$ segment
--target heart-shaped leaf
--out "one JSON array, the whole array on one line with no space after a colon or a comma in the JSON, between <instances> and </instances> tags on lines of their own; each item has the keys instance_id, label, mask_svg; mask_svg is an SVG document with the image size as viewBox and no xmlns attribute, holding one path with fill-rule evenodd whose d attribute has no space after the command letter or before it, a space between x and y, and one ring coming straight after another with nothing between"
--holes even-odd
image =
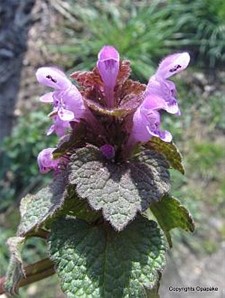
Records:
<instances>
[{"instance_id":1,"label":"heart-shaped leaf","mask_svg":"<svg viewBox=\"0 0 225 298\"><path fill-rule=\"evenodd\" d=\"M122 163L114 163L105 159L99 150L93 146L89 146L78 150L71 158L71 170L69 176L69 183L76 185L77 194L83 199L87 198L90 205L93 209L98 210L102 209L104 218L110 222L115 229L120 231L127 225L129 221L133 220L138 211L142 212L146 210L150 204L158 200L169 191L170 186L168 169L168 165L163 156L154 151L148 150L144 151L135 159Z\"/></svg>"},{"instance_id":2,"label":"heart-shaped leaf","mask_svg":"<svg viewBox=\"0 0 225 298\"><path fill-rule=\"evenodd\" d=\"M95 226L90 225L83 221L72 219L62 219L54 223L49 240L50 255L52 260L56 263L56 271L60 277L62 289L69 298L75 297L98 298L114 297L118 298L133 297L137 298L146 297L146 289L151 289L158 283L158 275L162 270L165 264L165 241L155 222L150 221L140 216L123 231L118 233L107 224Z\"/></svg>"}]
</instances>

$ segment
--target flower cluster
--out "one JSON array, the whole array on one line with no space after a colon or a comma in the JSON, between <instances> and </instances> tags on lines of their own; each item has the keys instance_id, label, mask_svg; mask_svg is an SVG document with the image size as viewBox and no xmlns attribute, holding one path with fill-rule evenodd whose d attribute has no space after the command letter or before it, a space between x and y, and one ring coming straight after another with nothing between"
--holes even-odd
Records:
<instances>
[{"instance_id":1,"label":"flower cluster","mask_svg":"<svg viewBox=\"0 0 225 298\"><path fill-rule=\"evenodd\" d=\"M60 146L63 142L63 137L75 144L73 149L83 146L88 143L98 146L103 155L108 159L124 159L124 152L131 152L133 147L138 143L146 143L154 136L166 142L171 142L172 138L171 132L160 130L160 116L162 110L175 115L180 115L180 111L178 105L176 97L176 88L174 83L168 79L183 70L188 66L190 58L188 53L176 53L165 58L160 64L156 72L149 80L147 86L135 81L129 80L130 70L129 61L121 61L118 51L113 46L104 46L98 54L98 60L95 68L89 72L76 72L71 75L77 82L80 86L79 90L66 76L62 71L54 67L42 67L38 69L36 75L38 82L48 87L53 88L53 91L41 96L40 101L52 104L53 109L49 116L53 119L53 123L48 130L46 134L56 133L60 139ZM54 159L53 155L55 148L49 148L39 152L38 162L41 173L45 173L52 169L56 171L65 160L64 156ZM79 126L83 126L83 135L79 132ZM77 142L72 142L73 137L77 139Z\"/></svg>"}]
</instances>

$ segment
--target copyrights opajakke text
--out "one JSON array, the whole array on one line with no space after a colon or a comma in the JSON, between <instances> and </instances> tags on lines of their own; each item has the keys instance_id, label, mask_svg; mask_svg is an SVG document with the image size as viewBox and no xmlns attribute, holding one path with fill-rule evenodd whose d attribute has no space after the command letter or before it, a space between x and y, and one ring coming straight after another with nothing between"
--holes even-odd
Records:
<instances>
[{"instance_id":1,"label":"copyrights opajakke text","mask_svg":"<svg viewBox=\"0 0 225 298\"><path fill-rule=\"evenodd\" d=\"M169 286L169 288L168 288L170 292L179 292L177 293L186 292L218 292L220 288L212 286L208 287L207 285L207 287L201 286L196 286L192 287L192 286L183 287L173 286Z\"/></svg>"}]
</instances>

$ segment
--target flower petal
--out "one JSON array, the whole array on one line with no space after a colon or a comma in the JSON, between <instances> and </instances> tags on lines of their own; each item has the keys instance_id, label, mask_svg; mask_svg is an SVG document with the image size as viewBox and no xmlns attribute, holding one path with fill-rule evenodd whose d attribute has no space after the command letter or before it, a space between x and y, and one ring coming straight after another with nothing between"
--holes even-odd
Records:
<instances>
[{"instance_id":1,"label":"flower petal","mask_svg":"<svg viewBox=\"0 0 225 298\"><path fill-rule=\"evenodd\" d=\"M98 55L98 59L97 66L100 73L102 79L105 85L110 88L114 88L119 70L119 63L120 57L118 52L114 47L110 46L104 46L101 50Z\"/></svg>"},{"instance_id":2,"label":"flower petal","mask_svg":"<svg viewBox=\"0 0 225 298\"><path fill-rule=\"evenodd\" d=\"M72 86L72 87L68 89L61 94L61 97L65 107L65 109L72 111L74 115L74 119L76 120L80 120L80 119L83 115L86 108L84 105L84 102L81 94L75 86Z\"/></svg>"},{"instance_id":3,"label":"flower petal","mask_svg":"<svg viewBox=\"0 0 225 298\"><path fill-rule=\"evenodd\" d=\"M120 59L118 51L113 47L109 45L107 45L103 47L98 54L98 60L100 61L109 60L107 59L112 59L116 61L120 61L118 60Z\"/></svg>"},{"instance_id":4,"label":"flower petal","mask_svg":"<svg viewBox=\"0 0 225 298\"><path fill-rule=\"evenodd\" d=\"M159 137L161 139L165 142L171 142L172 140L172 136L170 132L168 131L162 131L160 130L153 132L149 130L149 133L153 136ZM148 127L147 128L148 130Z\"/></svg>"},{"instance_id":5,"label":"flower petal","mask_svg":"<svg viewBox=\"0 0 225 298\"><path fill-rule=\"evenodd\" d=\"M79 121L80 119L83 115L86 109L83 99L81 94L76 87L72 85L71 87L65 90L61 91L55 91L53 96L54 102L54 106L59 109L62 108L66 110L71 111L73 114L73 120ZM69 121L72 119L68 120Z\"/></svg>"},{"instance_id":6,"label":"flower petal","mask_svg":"<svg viewBox=\"0 0 225 298\"><path fill-rule=\"evenodd\" d=\"M153 94L153 95L150 94L146 96L144 102L145 100L145 108L147 108L153 110L166 109L167 105L164 99L161 97Z\"/></svg>"},{"instance_id":7,"label":"flower petal","mask_svg":"<svg viewBox=\"0 0 225 298\"><path fill-rule=\"evenodd\" d=\"M39 83L49 87L51 87L57 90L61 90L66 89L70 87L72 83L70 81L62 71L54 67L42 67L37 70L36 75L37 79Z\"/></svg>"},{"instance_id":8,"label":"flower petal","mask_svg":"<svg viewBox=\"0 0 225 298\"><path fill-rule=\"evenodd\" d=\"M61 107L58 110L58 114L59 118L63 121L70 121L74 120L74 113L72 111L65 109Z\"/></svg>"},{"instance_id":9,"label":"flower petal","mask_svg":"<svg viewBox=\"0 0 225 298\"><path fill-rule=\"evenodd\" d=\"M55 126L53 123L47 130L46 135L48 136L52 134L55 130Z\"/></svg>"},{"instance_id":10,"label":"flower petal","mask_svg":"<svg viewBox=\"0 0 225 298\"><path fill-rule=\"evenodd\" d=\"M171 76L180 72L185 69L188 65L190 61L190 55L186 52L182 52L184 53L179 53L171 55L162 60L162 62L160 63L156 73L155 76L158 77L165 79L169 78Z\"/></svg>"},{"instance_id":11,"label":"flower petal","mask_svg":"<svg viewBox=\"0 0 225 298\"><path fill-rule=\"evenodd\" d=\"M130 136L130 141L131 139L133 143L140 142L146 142L150 140L152 136L154 136L158 137L164 141L169 143L172 139L172 135L167 131L161 131L160 128L160 115L158 111L149 109L148 104L145 100L140 107L139 105L139 107L134 114L133 119L133 125Z\"/></svg>"},{"instance_id":12,"label":"flower petal","mask_svg":"<svg viewBox=\"0 0 225 298\"><path fill-rule=\"evenodd\" d=\"M136 141L137 142L147 142L152 136L151 131L154 130L152 126L156 127L155 126L155 123L159 121L158 120L159 115L157 111L149 111L141 106L135 111L133 118L133 125L130 137Z\"/></svg>"},{"instance_id":13,"label":"flower petal","mask_svg":"<svg viewBox=\"0 0 225 298\"><path fill-rule=\"evenodd\" d=\"M156 109L163 109L172 114L179 114L180 112L175 96L176 94L176 89L175 85L172 81L159 79L158 81L154 75L153 77L151 77L148 83L145 94L148 104L149 108Z\"/></svg>"},{"instance_id":14,"label":"flower petal","mask_svg":"<svg viewBox=\"0 0 225 298\"><path fill-rule=\"evenodd\" d=\"M58 159L54 160L53 157L52 152L57 148L45 148L47 149L43 149L38 155L37 160L39 168L41 173L45 173L49 172L52 169L57 169L60 159Z\"/></svg>"},{"instance_id":15,"label":"flower petal","mask_svg":"<svg viewBox=\"0 0 225 298\"><path fill-rule=\"evenodd\" d=\"M53 119L54 124L50 126L48 130L47 131L47 135L51 135L54 131L58 137L60 137L64 136L69 128L71 127L69 121L64 121L60 119L58 115L56 116L54 116Z\"/></svg>"},{"instance_id":16,"label":"flower petal","mask_svg":"<svg viewBox=\"0 0 225 298\"><path fill-rule=\"evenodd\" d=\"M162 109L168 112L169 113L173 114L180 115L180 111L177 103L175 99L172 103L172 100L171 103L167 103L162 97L155 95L148 95L145 99L145 108L146 108L154 110L158 110Z\"/></svg>"},{"instance_id":17,"label":"flower petal","mask_svg":"<svg viewBox=\"0 0 225 298\"><path fill-rule=\"evenodd\" d=\"M172 140L172 136L170 132L165 130L166 131L160 131L159 138L163 140L165 142L171 142Z\"/></svg>"},{"instance_id":18,"label":"flower petal","mask_svg":"<svg viewBox=\"0 0 225 298\"><path fill-rule=\"evenodd\" d=\"M46 103L53 103L53 93L55 92L51 92L47 93L40 97L40 101Z\"/></svg>"}]
</instances>

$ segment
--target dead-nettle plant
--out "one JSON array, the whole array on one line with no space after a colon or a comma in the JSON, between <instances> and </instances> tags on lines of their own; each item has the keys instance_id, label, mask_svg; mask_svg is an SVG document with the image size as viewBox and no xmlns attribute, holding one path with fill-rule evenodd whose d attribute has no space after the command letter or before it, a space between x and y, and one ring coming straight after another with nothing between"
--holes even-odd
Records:
<instances>
[{"instance_id":1,"label":"dead-nettle plant","mask_svg":"<svg viewBox=\"0 0 225 298\"><path fill-rule=\"evenodd\" d=\"M166 239L171 247L170 230L177 227L193 232L194 226L190 214L178 200L169 194L170 188L169 167L184 173L181 156L172 139L171 133L160 128L162 111L180 116L180 111L177 103L175 85L169 78L186 68L189 63L190 58L188 53L176 53L165 58L160 64L155 74L149 80L147 86L129 78L131 71L129 61L120 60L119 54L113 46L104 46L99 53L96 67L92 71L72 73L71 77L77 82L78 88L72 83L60 69L52 67L40 67L36 74L38 82L54 90L40 97L40 101L53 105L53 111L49 114L53 122L46 134L56 133L59 137L59 144L54 148L48 148L41 151L38 156L38 163L41 173L53 172L53 180L51 184L43 188L36 195L28 195L22 199L20 208L21 220L16 237L10 238L8 242L11 253L11 259L7 275L4 281L4 291L15 295L21 286L46 277L56 272L59 277L62 289L69 297L149 297L158 290L160 276L165 265ZM21 256L21 250L26 240L31 237L44 237L48 244L49 258L24 267Z\"/></svg>"}]
</instances>

